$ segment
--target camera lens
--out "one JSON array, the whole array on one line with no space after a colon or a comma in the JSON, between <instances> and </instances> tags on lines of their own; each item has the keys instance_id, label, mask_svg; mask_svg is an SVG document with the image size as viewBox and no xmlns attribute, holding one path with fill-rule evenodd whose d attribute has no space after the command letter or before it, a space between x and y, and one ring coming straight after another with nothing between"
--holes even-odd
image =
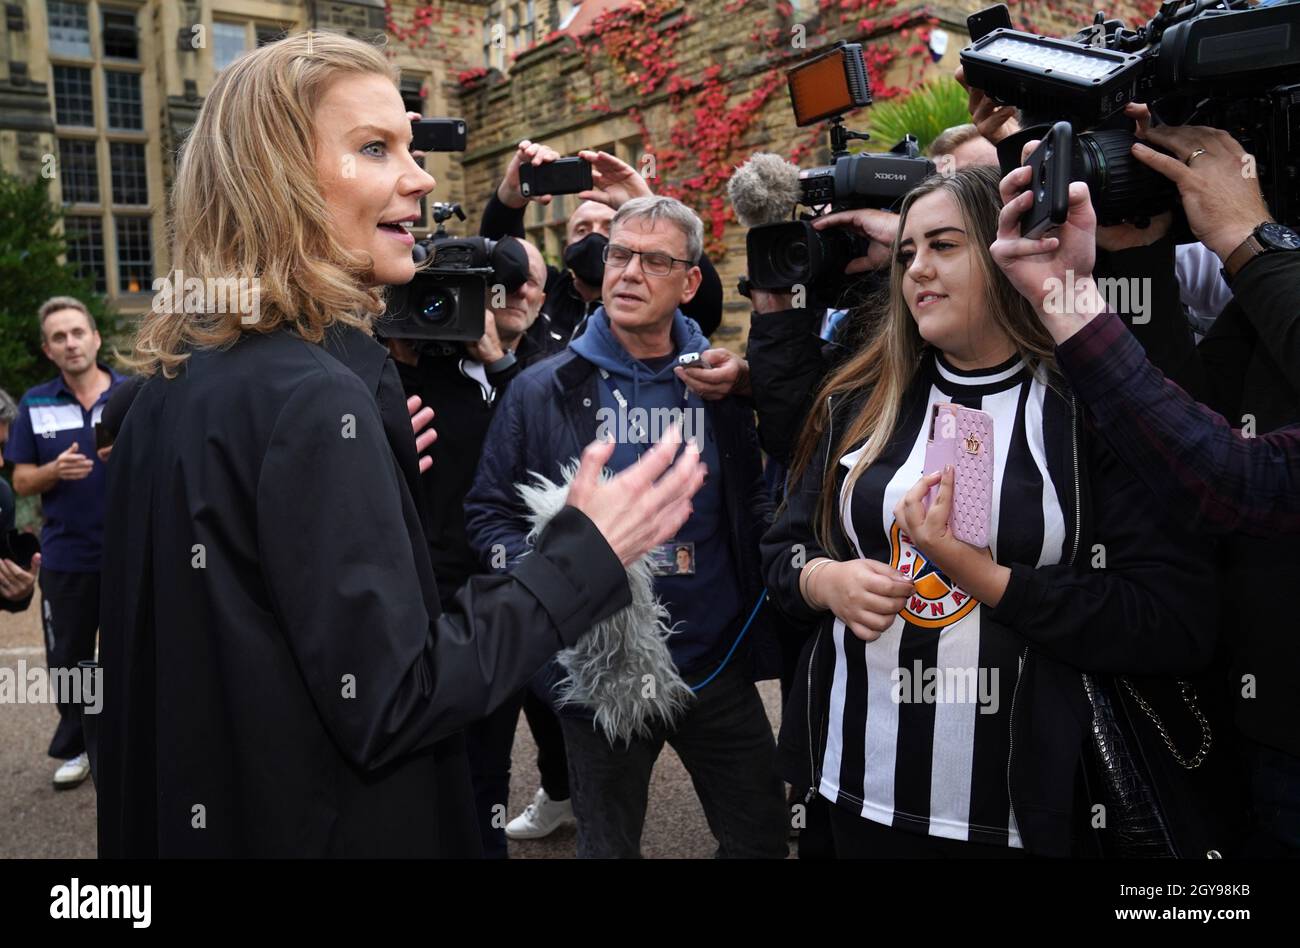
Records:
<instances>
[{"instance_id":1,"label":"camera lens","mask_svg":"<svg viewBox=\"0 0 1300 948\"><path fill-rule=\"evenodd\" d=\"M1176 202L1176 186L1164 176L1152 170L1132 156L1130 149L1136 139L1132 132L1111 129L1081 133L1077 139L1075 178L1085 180L1100 226L1106 226L1143 217L1151 217L1170 209Z\"/></svg>"},{"instance_id":2,"label":"camera lens","mask_svg":"<svg viewBox=\"0 0 1300 948\"><path fill-rule=\"evenodd\" d=\"M769 266L771 270L779 279L793 283L805 282L807 278L809 259L809 248L804 240L793 240L787 243L775 244L770 248Z\"/></svg>"},{"instance_id":3,"label":"camera lens","mask_svg":"<svg viewBox=\"0 0 1300 948\"><path fill-rule=\"evenodd\" d=\"M436 326L445 324L453 317L456 311L456 304L454 294L446 288L436 286L431 288L418 310L418 319L422 322Z\"/></svg>"}]
</instances>

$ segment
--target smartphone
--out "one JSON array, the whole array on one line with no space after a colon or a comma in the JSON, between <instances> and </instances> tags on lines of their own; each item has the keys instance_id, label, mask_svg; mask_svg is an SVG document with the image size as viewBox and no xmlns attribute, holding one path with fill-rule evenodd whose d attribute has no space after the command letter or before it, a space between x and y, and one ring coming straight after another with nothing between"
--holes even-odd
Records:
<instances>
[{"instance_id":1,"label":"smartphone","mask_svg":"<svg viewBox=\"0 0 1300 948\"><path fill-rule=\"evenodd\" d=\"M33 534L10 529L0 535L0 558L9 559L24 571L30 571L32 560L36 554L40 552L39 539Z\"/></svg>"},{"instance_id":2,"label":"smartphone","mask_svg":"<svg viewBox=\"0 0 1300 948\"><path fill-rule=\"evenodd\" d=\"M435 152L459 152L467 149L467 122L460 118L427 118L411 122L413 138L410 148L414 151Z\"/></svg>"},{"instance_id":3,"label":"smartphone","mask_svg":"<svg viewBox=\"0 0 1300 948\"><path fill-rule=\"evenodd\" d=\"M978 11L967 18L968 30L972 44L997 29L1012 29L1013 25L1008 6L1000 3Z\"/></svg>"},{"instance_id":4,"label":"smartphone","mask_svg":"<svg viewBox=\"0 0 1300 948\"><path fill-rule=\"evenodd\" d=\"M580 157L567 157L539 165L525 164L520 167L519 172L521 193L526 197L547 195L579 193L593 188L593 179L591 165Z\"/></svg>"},{"instance_id":5,"label":"smartphone","mask_svg":"<svg viewBox=\"0 0 1300 948\"><path fill-rule=\"evenodd\" d=\"M956 538L980 549L989 546L994 467L993 418L988 413L948 403L940 403L932 407L930 428L924 460L924 475L940 472L949 464L954 468L954 493L949 523ZM934 485L923 500L926 510L937 499L939 485Z\"/></svg>"},{"instance_id":6,"label":"smartphone","mask_svg":"<svg viewBox=\"0 0 1300 948\"><path fill-rule=\"evenodd\" d=\"M114 441L114 438L102 422L95 422L93 427L95 436L95 449L99 450L112 445Z\"/></svg>"},{"instance_id":7,"label":"smartphone","mask_svg":"<svg viewBox=\"0 0 1300 948\"><path fill-rule=\"evenodd\" d=\"M1069 191L1073 145L1072 127L1068 122L1062 121L1054 124L1025 162L1032 170L1030 186L1033 194L1033 207L1021 217L1020 230L1023 237L1034 239L1044 236L1049 230L1065 223L1068 213Z\"/></svg>"}]
</instances>

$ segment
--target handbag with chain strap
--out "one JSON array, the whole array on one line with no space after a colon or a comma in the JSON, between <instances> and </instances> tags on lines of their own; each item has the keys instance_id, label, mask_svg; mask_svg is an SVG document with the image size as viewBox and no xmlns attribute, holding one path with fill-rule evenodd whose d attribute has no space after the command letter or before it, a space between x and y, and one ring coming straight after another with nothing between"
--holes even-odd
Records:
<instances>
[{"instance_id":1,"label":"handbag with chain strap","mask_svg":"<svg viewBox=\"0 0 1300 948\"><path fill-rule=\"evenodd\" d=\"M1091 741L1106 806L1104 825L1100 827L1104 854L1126 858L1220 858L1231 846L1235 810L1232 794L1223 791L1230 782L1228 754L1215 752L1214 731L1191 682L1172 679L1146 679L1139 681L1123 676L1082 674L1083 686L1092 710ZM1167 692L1176 687L1177 701ZM1165 700L1154 701L1154 693Z\"/></svg>"}]
</instances>

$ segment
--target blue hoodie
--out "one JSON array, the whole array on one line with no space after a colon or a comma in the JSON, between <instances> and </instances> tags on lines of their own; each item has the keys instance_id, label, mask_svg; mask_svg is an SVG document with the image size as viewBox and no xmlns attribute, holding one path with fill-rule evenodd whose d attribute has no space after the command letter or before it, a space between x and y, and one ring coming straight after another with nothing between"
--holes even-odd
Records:
<instances>
[{"instance_id":1,"label":"blue hoodie","mask_svg":"<svg viewBox=\"0 0 1300 948\"><path fill-rule=\"evenodd\" d=\"M603 305L589 318L585 332L569 344L573 351L610 375L598 380L602 426L615 435L616 446L608 467L616 472L632 465L657 438L672 412L682 412L684 435L697 439L709 475L693 501L694 513L673 539L673 547L693 544L694 574L656 577L655 590L668 609L678 634L668 640L673 659L690 685L705 677L729 647L744 609L729 542L716 439L709 428L703 399L688 390L674 373L679 354L704 351L709 345L696 323L678 311L674 313L672 329L673 355L657 371L629 354L612 334ZM629 408L623 413L613 393L617 386Z\"/></svg>"}]
</instances>

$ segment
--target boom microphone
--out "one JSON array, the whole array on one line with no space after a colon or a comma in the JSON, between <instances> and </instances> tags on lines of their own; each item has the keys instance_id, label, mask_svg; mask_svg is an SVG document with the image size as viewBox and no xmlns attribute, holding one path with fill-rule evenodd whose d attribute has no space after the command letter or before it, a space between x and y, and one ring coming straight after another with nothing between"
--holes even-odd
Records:
<instances>
[{"instance_id":1,"label":"boom microphone","mask_svg":"<svg viewBox=\"0 0 1300 948\"><path fill-rule=\"evenodd\" d=\"M789 221L796 206L801 203L800 168L776 154L756 153L736 170L728 183L728 195L740 225L748 228Z\"/></svg>"}]
</instances>

